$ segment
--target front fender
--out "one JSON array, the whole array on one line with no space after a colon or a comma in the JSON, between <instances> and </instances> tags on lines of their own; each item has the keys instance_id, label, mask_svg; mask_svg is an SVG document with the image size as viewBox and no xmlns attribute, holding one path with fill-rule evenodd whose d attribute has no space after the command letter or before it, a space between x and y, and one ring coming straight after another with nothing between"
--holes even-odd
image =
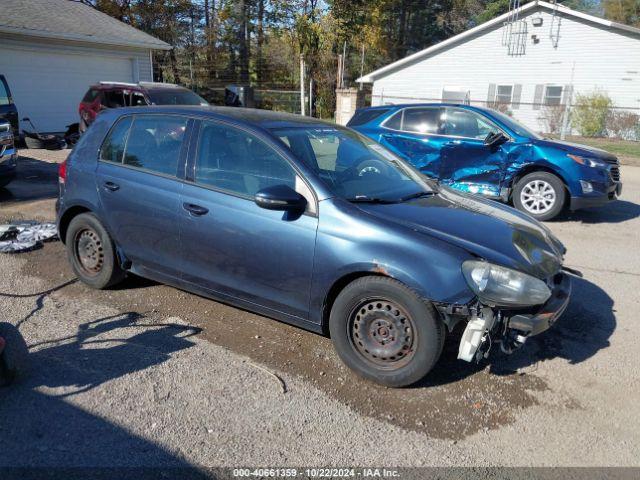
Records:
<instances>
[{"instance_id":1,"label":"front fender","mask_svg":"<svg viewBox=\"0 0 640 480\"><path fill-rule=\"evenodd\" d=\"M468 287L461 270L462 262L473 257L463 249L405 227L391 225L366 213L354 206L330 199L321 203L321 210L314 261L314 272L311 290L310 319L317 323L322 321L323 303L335 285L345 278L369 274L385 276L396 279L412 289L421 297L432 301L446 303L468 303L475 296Z\"/></svg>"}]
</instances>

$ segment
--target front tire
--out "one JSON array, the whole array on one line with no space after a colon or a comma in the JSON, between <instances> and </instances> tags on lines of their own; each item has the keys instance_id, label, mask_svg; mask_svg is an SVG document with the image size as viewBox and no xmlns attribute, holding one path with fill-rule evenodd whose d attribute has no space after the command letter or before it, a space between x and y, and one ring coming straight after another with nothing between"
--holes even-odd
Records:
<instances>
[{"instance_id":1,"label":"front tire","mask_svg":"<svg viewBox=\"0 0 640 480\"><path fill-rule=\"evenodd\" d=\"M83 213L73 218L68 227L65 242L70 263L74 272L82 282L95 289L104 289L115 285L124 279L126 273L120 266L116 256L114 245L108 233L96 216L90 213Z\"/></svg>"},{"instance_id":2,"label":"front tire","mask_svg":"<svg viewBox=\"0 0 640 480\"><path fill-rule=\"evenodd\" d=\"M561 213L565 205L566 199L566 189L561 179L552 173L544 172L533 172L522 177L515 186L513 193L513 204L517 209L527 213L540 221L544 221L552 219Z\"/></svg>"},{"instance_id":3,"label":"front tire","mask_svg":"<svg viewBox=\"0 0 640 480\"><path fill-rule=\"evenodd\" d=\"M357 279L350 284L337 296L330 314L329 329L336 351L344 363L362 377L389 387L404 387L419 381L433 368L441 355L444 336L444 327L432 306L403 284L387 277L370 276Z\"/></svg>"}]
</instances>

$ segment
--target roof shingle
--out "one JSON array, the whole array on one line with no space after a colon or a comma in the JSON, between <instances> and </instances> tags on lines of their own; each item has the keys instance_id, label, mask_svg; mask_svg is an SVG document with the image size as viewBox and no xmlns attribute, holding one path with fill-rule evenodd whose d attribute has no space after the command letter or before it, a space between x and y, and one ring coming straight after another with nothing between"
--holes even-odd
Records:
<instances>
[{"instance_id":1,"label":"roof shingle","mask_svg":"<svg viewBox=\"0 0 640 480\"><path fill-rule=\"evenodd\" d=\"M0 0L0 32L59 39L95 43L116 46L135 47L166 50L172 48L168 44L107 15L86 4L76 0Z\"/></svg>"}]
</instances>

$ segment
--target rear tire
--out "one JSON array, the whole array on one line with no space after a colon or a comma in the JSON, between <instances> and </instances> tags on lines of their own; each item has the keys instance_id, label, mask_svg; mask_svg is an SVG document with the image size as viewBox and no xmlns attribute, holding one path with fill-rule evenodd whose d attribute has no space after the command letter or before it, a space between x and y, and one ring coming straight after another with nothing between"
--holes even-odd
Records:
<instances>
[{"instance_id":1,"label":"rear tire","mask_svg":"<svg viewBox=\"0 0 640 480\"><path fill-rule=\"evenodd\" d=\"M4 339L5 345L4 349L0 354L0 386L4 386L15 381L25 377L28 371L28 348L24 339L17 328L13 325L5 322L0 322L0 337Z\"/></svg>"},{"instance_id":2,"label":"rear tire","mask_svg":"<svg viewBox=\"0 0 640 480\"><path fill-rule=\"evenodd\" d=\"M104 227L97 217L91 213L83 213L73 218L68 226L65 243L69 260L74 272L82 282L95 289L104 289L115 285L123 280L125 276L124 270L120 267L112 240Z\"/></svg>"},{"instance_id":3,"label":"rear tire","mask_svg":"<svg viewBox=\"0 0 640 480\"><path fill-rule=\"evenodd\" d=\"M362 377L389 387L404 387L419 381L431 370L438 360L442 351L444 336L444 326L432 306L403 284L387 277L367 276L356 280L343 289L336 299L330 314L329 329L336 351L344 363Z\"/></svg>"},{"instance_id":4,"label":"rear tire","mask_svg":"<svg viewBox=\"0 0 640 480\"><path fill-rule=\"evenodd\" d=\"M546 221L555 217L561 213L564 208L567 196L565 185L560 178L553 174L548 172L539 171L528 174L521 178L516 185L513 192L513 204L519 210L529 214L539 221Z\"/></svg>"}]
</instances>

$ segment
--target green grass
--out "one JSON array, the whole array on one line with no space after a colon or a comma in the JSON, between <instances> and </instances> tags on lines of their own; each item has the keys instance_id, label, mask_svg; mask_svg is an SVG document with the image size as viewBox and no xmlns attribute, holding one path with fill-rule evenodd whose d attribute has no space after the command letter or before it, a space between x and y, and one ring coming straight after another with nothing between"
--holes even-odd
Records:
<instances>
[{"instance_id":1,"label":"green grass","mask_svg":"<svg viewBox=\"0 0 640 480\"><path fill-rule=\"evenodd\" d=\"M567 141L584 144L605 150L617 156L622 164L640 166L640 142L622 140L607 138L596 138L576 136L567 137Z\"/></svg>"}]
</instances>

